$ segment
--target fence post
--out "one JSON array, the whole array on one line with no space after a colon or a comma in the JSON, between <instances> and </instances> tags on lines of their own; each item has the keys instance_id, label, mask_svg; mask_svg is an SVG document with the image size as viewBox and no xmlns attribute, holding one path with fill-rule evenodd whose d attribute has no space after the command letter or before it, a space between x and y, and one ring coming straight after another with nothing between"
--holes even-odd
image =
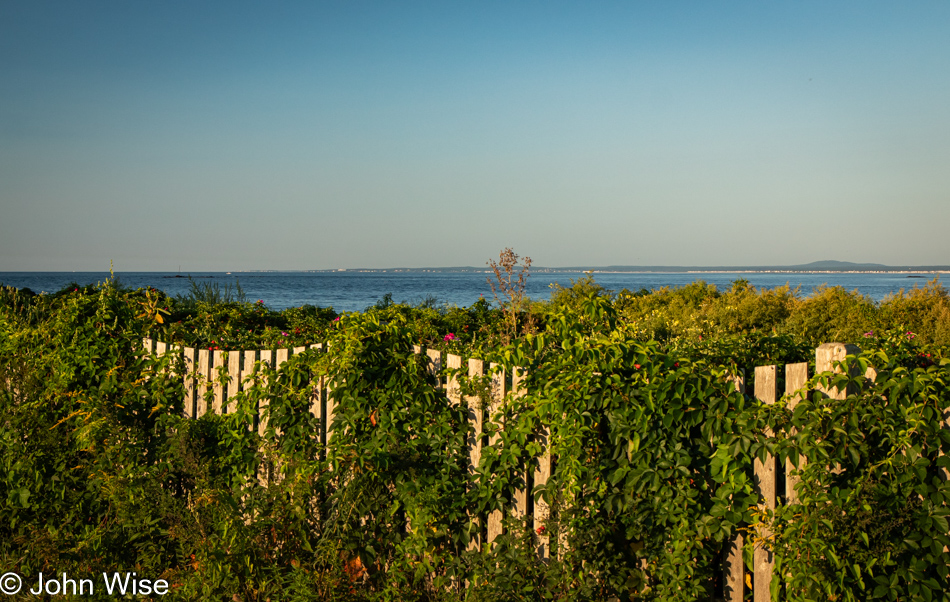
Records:
<instances>
[{"instance_id":1,"label":"fence post","mask_svg":"<svg viewBox=\"0 0 950 602\"><path fill-rule=\"evenodd\" d=\"M816 350L816 374L832 371L836 373L840 373L840 368L834 368L834 362L844 360L846 356L860 353L861 349L855 345L839 343L826 343L819 346ZM853 393L853 391L840 391L835 387L826 388L818 384L818 389L828 396L834 399L845 399L849 393Z\"/></svg>"},{"instance_id":2,"label":"fence post","mask_svg":"<svg viewBox=\"0 0 950 602\"><path fill-rule=\"evenodd\" d=\"M754 602L766 602L770 600L770 587L773 576L773 560L771 551L764 547L764 542L754 548ZM767 454L763 463L757 457L754 461L755 482L765 509L771 511L775 510L776 492L776 462L772 454ZM774 365L755 368L755 397L763 403L774 404L777 400L777 367ZM771 533L768 529L759 527L758 537L763 541L768 539ZM771 430L766 430L766 436L771 437Z\"/></svg>"}]
</instances>

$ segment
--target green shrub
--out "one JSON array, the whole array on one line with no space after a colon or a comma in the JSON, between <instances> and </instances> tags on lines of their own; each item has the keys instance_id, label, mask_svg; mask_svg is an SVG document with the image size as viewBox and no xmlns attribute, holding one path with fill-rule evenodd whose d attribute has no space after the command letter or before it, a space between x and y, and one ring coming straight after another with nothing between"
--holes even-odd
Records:
<instances>
[{"instance_id":1,"label":"green shrub","mask_svg":"<svg viewBox=\"0 0 950 602\"><path fill-rule=\"evenodd\" d=\"M623 319L631 324L640 334L641 338L667 341L673 338L685 336L697 337L711 332L705 321L701 310L720 295L715 286L701 281L697 281L686 286L677 288L665 287L647 294L634 294L624 290L618 293L616 303Z\"/></svg>"},{"instance_id":2,"label":"green shrub","mask_svg":"<svg viewBox=\"0 0 950 602\"><path fill-rule=\"evenodd\" d=\"M841 287L829 287L823 286L817 288L811 296L794 304L784 327L784 332L793 336L813 347L829 342L857 343L862 340L865 332L872 331L879 323L878 316L879 310L872 300L855 291L849 293Z\"/></svg>"},{"instance_id":3,"label":"green shrub","mask_svg":"<svg viewBox=\"0 0 950 602\"><path fill-rule=\"evenodd\" d=\"M879 328L900 327L915 334L921 343L930 343L938 345L950 345L950 295L935 278L922 288L915 287L909 291L900 290L896 295L887 296L881 304L879 323Z\"/></svg>"},{"instance_id":4,"label":"green shrub","mask_svg":"<svg viewBox=\"0 0 950 602\"><path fill-rule=\"evenodd\" d=\"M796 291L792 291L788 286L757 290L746 282L741 280L735 282L730 290L713 299L703 307L704 320L708 323L707 332L715 336L755 333L766 334L780 332L796 301Z\"/></svg>"}]
</instances>

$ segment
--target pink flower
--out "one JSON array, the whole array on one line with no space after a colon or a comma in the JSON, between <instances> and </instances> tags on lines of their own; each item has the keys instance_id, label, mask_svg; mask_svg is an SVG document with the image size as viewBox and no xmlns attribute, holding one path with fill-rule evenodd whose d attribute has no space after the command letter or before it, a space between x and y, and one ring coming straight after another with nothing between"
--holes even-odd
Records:
<instances>
[{"instance_id":1,"label":"pink flower","mask_svg":"<svg viewBox=\"0 0 950 602\"><path fill-rule=\"evenodd\" d=\"M282 330L281 335L285 337L289 336L287 332L283 332Z\"/></svg>"},{"instance_id":2,"label":"pink flower","mask_svg":"<svg viewBox=\"0 0 950 602\"><path fill-rule=\"evenodd\" d=\"M444 336L444 341L448 342L453 340L457 337L451 332Z\"/></svg>"},{"instance_id":3,"label":"pink flower","mask_svg":"<svg viewBox=\"0 0 950 602\"><path fill-rule=\"evenodd\" d=\"M906 334L909 339L911 339L915 338L916 335L912 332L908 331Z\"/></svg>"},{"instance_id":4,"label":"pink flower","mask_svg":"<svg viewBox=\"0 0 950 602\"><path fill-rule=\"evenodd\" d=\"M337 316L334 320L334 322L337 322L341 320L341 316Z\"/></svg>"},{"instance_id":5,"label":"pink flower","mask_svg":"<svg viewBox=\"0 0 950 602\"><path fill-rule=\"evenodd\" d=\"M867 338L871 337L875 336L874 335L873 331L865 332L863 336Z\"/></svg>"}]
</instances>

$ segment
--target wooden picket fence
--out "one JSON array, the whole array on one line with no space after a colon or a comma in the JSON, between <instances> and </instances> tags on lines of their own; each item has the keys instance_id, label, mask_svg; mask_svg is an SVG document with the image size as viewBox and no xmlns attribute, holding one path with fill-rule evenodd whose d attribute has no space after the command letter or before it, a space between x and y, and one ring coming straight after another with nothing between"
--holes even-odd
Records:
<instances>
[{"instance_id":1,"label":"wooden picket fence","mask_svg":"<svg viewBox=\"0 0 950 602\"><path fill-rule=\"evenodd\" d=\"M184 415L190 418L197 418L207 413L223 414L234 411L233 399L255 371L255 363L261 362L277 368L292 356L311 349L324 350L323 344L272 350L215 350L170 346L158 341L144 339L145 350L159 355L169 353L183 354L186 370L184 381ZM479 404L473 399L463 398L459 382L453 377L439 381L449 402L457 406L466 403L470 423L469 464L472 471L478 466L484 445L495 445L498 436L485 441L483 436L487 420L496 415L507 395L524 395L524 372L515 366L506 377L505 367L470 358L466 363L469 377L491 377L491 402L486 411L475 411ZM770 585L773 578L773 560L770 552L760 547L754 550L753 571L747 571L742 558L744 540L740 533L723 556L722 599L726 602L743 601L750 586L753 601L760 602L770 601ZM527 520L537 532L549 517L549 508L543 500L535 500L529 493L535 486L545 484L551 475L552 461L550 453L545 453L538 459L536 467L524 475L525 487L514 492L510 512L516 518ZM796 478L792 475L793 465L778 466L775 458L768 456L764 462L756 459L752 468L761 506L773 510L780 499L794 502ZM335 407L324 380L312 383L311 413L319 419L321 442L329 442ZM753 395L763 403L774 404L781 398L778 386L780 366L770 365L754 368ZM803 389L809 378L807 362L784 365L785 394L791 408L807 393ZM828 342L816 349L816 368L819 373L832 370L835 362L860 351L856 346ZM450 369L462 369L463 357L417 346L414 352L428 356L432 373L440 376L443 364ZM487 518L481 536L472 541L471 548L478 549L486 543L490 545L503 531L502 511L494 511ZM546 531L542 528L539 532L537 553L542 560L555 553ZM542 432L536 440L544 449L548 449L548 432ZM734 385L745 394L745 377L738 376ZM822 392L841 399L848 393L832 389ZM258 430L262 434L267 425L258 419ZM759 538L767 537L769 533L759 532ZM865 375L873 379L873 368ZM222 373L227 373L227 379L217 378Z\"/></svg>"}]
</instances>

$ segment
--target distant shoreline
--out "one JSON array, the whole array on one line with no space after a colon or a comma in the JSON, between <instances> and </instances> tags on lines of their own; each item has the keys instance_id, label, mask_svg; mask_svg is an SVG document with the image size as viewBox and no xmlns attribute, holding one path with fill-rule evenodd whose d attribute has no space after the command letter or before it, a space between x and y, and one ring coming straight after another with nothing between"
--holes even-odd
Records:
<instances>
[{"instance_id":1,"label":"distant shoreline","mask_svg":"<svg viewBox=\"0 0 950 602\"><path fill-rule=\"evenodd\" d=\"M161 289L169 296L186 296L193 292L193 285L234 286L237 281L249 300L262 299L269 307L280 309L310 305L333 308L338 311L362 311L390 294L396 301L419 302L431 298L460 307L467 307L481 298L491 297L486 280L492 281L496 278L488 268L460 270L422 268L413 270L355 270L310 273L301 271L184 272L177 278L175 272L117 272L118 281L130 289L149 287ZM787 285L803 296L823 286L839 287L859 292L878 302L903 290L939 287L948 288L950 270L862 270L836 271L815 269L791 271L774 266L764 271L708 268L674 272L618 270L602 267L587 271L596 282L607 290L659 290L665 287L676 288L702 282L721 291L733 289L735 281L745 281L757 288L773 288ZM40 272L18 273L0 272L0 283L18 288L29 288L34 291L58 291L72 283L83 285L106 281L108 272ZM527 294L533 299L548 299L553 292L552 283L565 288L587 276L582 268L535 270L533 265L531 276L525 281Z\"/></svg>"},{"instance_id":2,"label":"distant shoreline","mask_svg":"<svg viewBox=\"0 0 950 602\"><path fill-rule=\"evenodd\" d=\"M835 274L851 273L858 274L950 274L950 266L943 266L934 269L920 268L876 269L814 269L770 268L766 269L745 267L739 268L685 268L669 267L662 269L656 268L624 269L589 267L553 268L532 266L530 273L578 273L611 274L633 273L644 274L649 273L664 274L687 273L708 273L712 274L733 273L772 273ZM481 273L492 274L493 270L482 268L344 268L338 269L295 270L232 270L228 273Z\"/></svg>"},{"instance_id":3,"label":"distant shoreline","mask_svg":"<svg viewBox=\"0 0 950 602\"><path fill-rule=\"evenodd\" d=\"M939 274L950 273L950 265L888 265L872 263L861 263L832 260L823 260L806 264L759 266L752 265L736 266L683 266L635 265L579 266L553 267L531 266L531 273L609 273L613 274L626 273L656 273L660 274L689 273L708 273L712 274L731 273L778 273L837 274L847 273L864 274ZM493 270L486 267L462 266L452 267L429 267L411 268L405 267L383 268L350 268L307 270L291 270L302 272L321 273L340 272L395 273L405 272L412 273L493 273ZM272 270L277 273L283 270Z\"/></svg>"},{"instance_id":4,"label":"distant shoreline","mask_svg":"<svg viewBox=\"0 0 950 602\"><path fill-rule=\"evenodd\" d=\"M613 274L821 274L890 274L929 275L950 274L950 266L888 266L848 264L839 267L833 266L706 266L588 266L554 267L533 266L529 269L531 274L574 273ZM115 273L178 274L184 279L190 274L223 274L336 273L476 273L493 274L493 269L483 267L462 266L458 267L382 268L354 268L275 270L162 270L122 270ZM5 273L77 273L100 274L106 272L96 271L54 270L26 270L6 271L0 270L0 274Z\"/></svg>"}]
</instances>

